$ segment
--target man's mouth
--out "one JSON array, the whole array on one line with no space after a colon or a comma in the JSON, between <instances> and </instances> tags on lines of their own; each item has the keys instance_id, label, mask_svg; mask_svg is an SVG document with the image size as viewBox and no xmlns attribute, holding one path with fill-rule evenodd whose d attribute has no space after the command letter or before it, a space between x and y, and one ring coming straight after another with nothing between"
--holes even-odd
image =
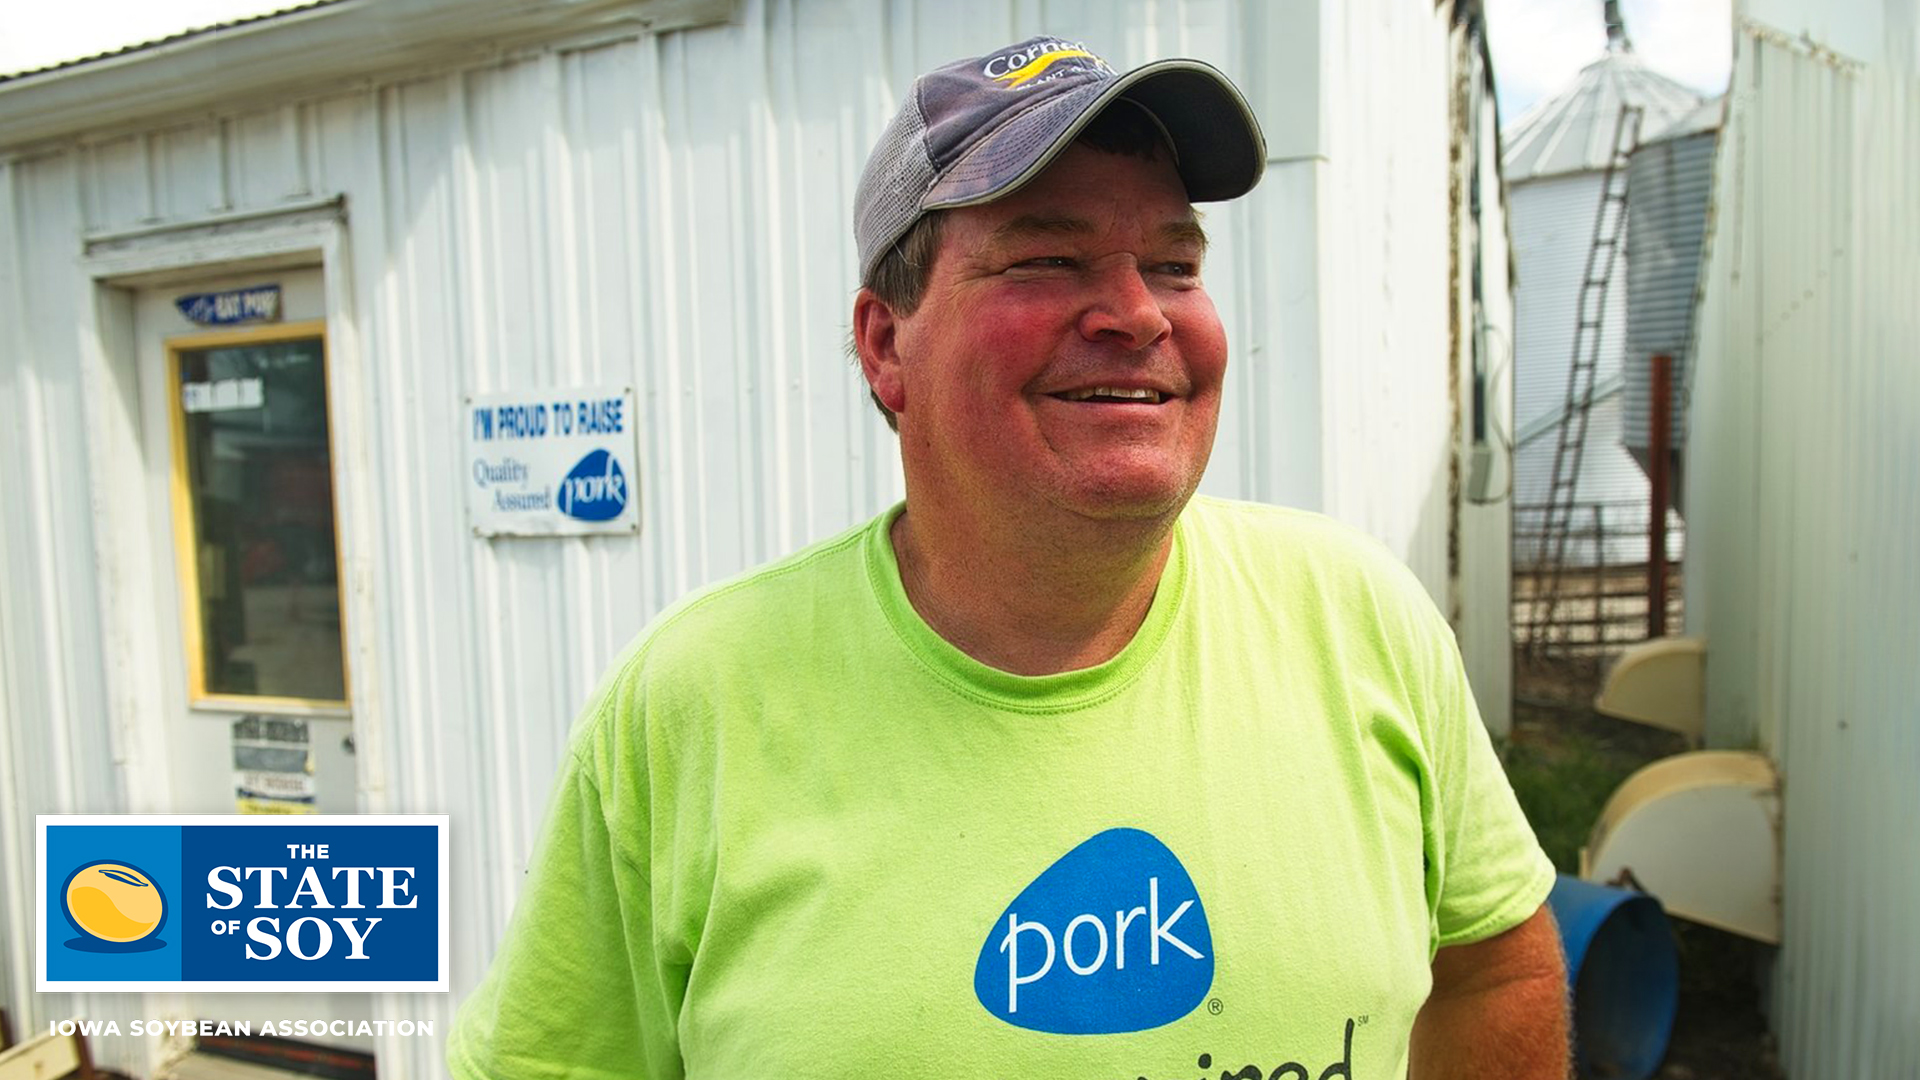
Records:
<instances>
[{"instance_id":1,"label":"man's mouth","mask_svg":"<svg viewBox=\"0 0 1920 1080\"><path fill-rule=\"evenodd\" d=\"M1149 388L1128 388L1097 386L1066 391L1051 395L1059 399L1071 402L1140 403L1161 404L1168 396Z\"/></svg>"}]
</instances>

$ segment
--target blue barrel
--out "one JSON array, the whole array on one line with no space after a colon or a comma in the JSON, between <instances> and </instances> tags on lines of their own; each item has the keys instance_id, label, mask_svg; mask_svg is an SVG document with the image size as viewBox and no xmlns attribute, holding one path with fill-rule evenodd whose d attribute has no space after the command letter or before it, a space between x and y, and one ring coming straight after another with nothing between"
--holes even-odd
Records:
<instances>
[{"instance_id":1,"label":"blue barrel","mask_svg":"<svg viewBox=\"0 0 1920 1080\"><path fill-rule=\"evenodd\" d=\"M1660 902L1646 894L1593 884L1562 873L1548 898L1561 936L1572 1000L1572 1017L1576 1059L1580 1077L1645 1080L1657 1070L1670 1039L1678 997L1678 961L1671 928Z\"/></svg>"}]
</instances>

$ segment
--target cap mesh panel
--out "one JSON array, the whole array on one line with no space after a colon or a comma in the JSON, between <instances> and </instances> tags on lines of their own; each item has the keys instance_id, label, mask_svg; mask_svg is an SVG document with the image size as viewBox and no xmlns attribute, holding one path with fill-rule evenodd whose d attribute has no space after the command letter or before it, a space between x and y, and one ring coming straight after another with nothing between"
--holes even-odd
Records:
<instances>
[{"instance_id":1,"label":"cap mesh panel","mask_svg":"<svg viewBox=\"0 0 1920 1080\"><path fill-rule=\"evenodd\" d=\"M934 167L926 146L926 129L917 96L894 116L872 153L857 188L854 226L863 282L886 250L912 226L921 213L921 200L934 180Z\"/></svg>"}]
</instances>

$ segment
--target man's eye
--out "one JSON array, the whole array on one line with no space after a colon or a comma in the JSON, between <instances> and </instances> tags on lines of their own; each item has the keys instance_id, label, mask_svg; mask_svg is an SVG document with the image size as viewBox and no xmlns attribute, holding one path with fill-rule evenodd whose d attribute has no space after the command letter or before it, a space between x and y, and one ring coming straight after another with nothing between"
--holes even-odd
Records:
<instances>
[{"instance_id":1,"label":"man's eye","mask_svg":"<svg viewBox=\"0 0 1920 1080\"><path fill-rule=\"evenodd\" d=\"M1160 273L1181 277L1199 277L1200 269L1198 262L1171 261L1159 264Z\"/></svg>"},{"instance_id":2,"label":"man's eye","mask_svg":"<svg viewBox=\"0 0 1920 1080\"><path fill-rule=\"evenodd\" d=\"M1013 266L1017 269L1070 269L1077 265L1073 258L1066 256L1040 256L1021 260Z\"/></svg>"}]
</instances>

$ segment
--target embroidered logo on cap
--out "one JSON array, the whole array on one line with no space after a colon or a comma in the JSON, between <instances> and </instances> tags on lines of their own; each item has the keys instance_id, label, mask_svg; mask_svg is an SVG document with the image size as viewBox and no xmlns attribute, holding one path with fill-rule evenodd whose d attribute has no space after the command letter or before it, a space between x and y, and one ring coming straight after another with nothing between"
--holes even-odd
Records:
<instances>
[{"instance_id":1,"label":"embroidered logo on cap","mask_svg":"<svg viewBox=\"0 0 1920 1080\"><path fill-rule=\"evenodd\" d=\"M997 55L989 59L981 71L985 76L999 82L1007 89L1021 89L1038 80L1056 65L1064 61L1081 60L1086 62L1072 65L1077 68L1091 67L1096 70L1111 73L1111 69L1104 60L1085 49L1084 44L1059 41L1043 41L1024 49Z\"/></svg>"}]
</instances>

